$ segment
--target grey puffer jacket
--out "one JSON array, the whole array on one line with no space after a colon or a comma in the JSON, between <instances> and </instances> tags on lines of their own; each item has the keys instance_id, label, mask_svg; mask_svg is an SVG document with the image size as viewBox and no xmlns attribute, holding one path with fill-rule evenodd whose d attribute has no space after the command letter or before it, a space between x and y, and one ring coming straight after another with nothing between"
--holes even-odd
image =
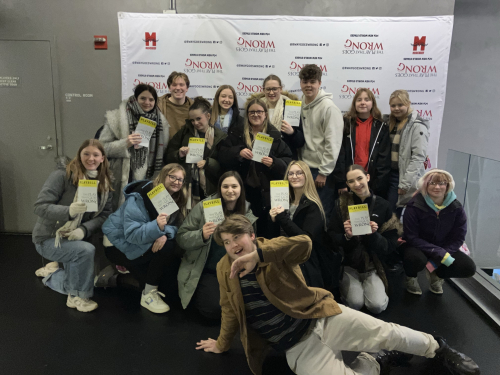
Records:
<instances>
[{"instance_id":1,"label":"grey puffer jacket","mask_svg":"<svg viewBox=\"0 0 500 375\"><path fill-rule=\"evenodd\" d=\"M34 243L40 243L50 238L55 238L57 230L70 220L69 211L69 206L73 203L77 188L68 177L67 179L65 169L59 169L52 172L43 186L34 205L34 212L38 217L37 222L33 230L32 239ZM113 192L110 192L104 208L100 214L95 218L95 212L89 212L84 214L80 227L85 233L85 238L89 238L93 233L100 229L104 222L111 213L112 201ZM101 198L101 194L98 194L98 203L100 206Z\"/></svg>"},{"instance_id":2,"label":"grey puffer jacket","mask_svg":"<svg viewBox=\"0 0 500 375\"><path fill-rule=\"evenodd\" d=\"M406 191L406 194L400 195L397 204L398 208L406 205L417 189L416 185L418 181L423 175L425 171L424 163L427 157L427 149L430 132L429 122L418 115L417 111L414 110L410 115L410 117L402 132L400 141L399 156L399 183L398 188ZM390 117L386 115L383 120L388 123Z\"/></svg>"}]
</instances>

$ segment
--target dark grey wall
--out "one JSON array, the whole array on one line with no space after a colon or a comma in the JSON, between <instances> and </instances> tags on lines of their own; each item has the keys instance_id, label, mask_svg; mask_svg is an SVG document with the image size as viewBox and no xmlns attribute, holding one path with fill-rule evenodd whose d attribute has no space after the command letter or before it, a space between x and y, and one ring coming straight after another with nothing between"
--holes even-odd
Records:
<instances>
[{"instance_id":1,"label":"dark grey wall","mask_svg":"<svg viewBox=\"0 0 500 375\"><path fill-rule=\"evenodd\" d=\"M53 0L0 0L0 39L12 37L56 37L55 53L59 79L59 100L63 150L64 154L73 156L82 140L91 137L102 124L104 111L116 108L121 98L121 79L117 12L149 12L160 13L169 6L169 0L95 0L75 1ZM346 16L417 16L453 14L454 0L379 0L375 1L361 0L270 0L249 1L245 0L177 0L178 13L203 13L265 15ZM493 16L486 10L483 15L464 16L456 22L461 29L454 31L463 41L455 41L452 53L454 59L450 68L449 88L445 112L445 125L442 134L448 134L447 147L451 144L460 144L454 140L460 134L453 132L458 122L447 119L460 118L467 98L484 98L478 85L468 85L469 93L461 93L463 78L468 69L498 92L484 68L498 63L491 57L478 62L479 66L472 68L473 56L480 48L475 45L469 45L477 42L484 31L495 26L494 21L498 21L498 14ZM108 35L109 46L107 51L94 51L93 44L93 35ZM67 104L64 93L94 94L93 98L75 98ZM495 31L491 29L489 37L480 40L485 45L496 43L492 35ZM493 118L488 122L480 122L483 129L494 123ZM498 43L491 54L498 56ZM470 120L462 127L471 129ZM488 101L480 99L485 108ZM445 159L446 150L439 155ZM463 61L459 54L468 56ZM492 142L491 138L484 141Z\"/></svg>"},{"instance_id":2,"label":"dark grey wall","mask_svg":"<svg viewBox=\"0 0 500 375\"><path fill-rule=\"evenodd\" d=\"M446 99L440 143L438 165L445 168L448 149L451 149L500 161L500 117L494 110L499 109L500 103L500 2L496 0L457 0L455 6L455 19L450 58Z\"/></svg>"}]
</instances>

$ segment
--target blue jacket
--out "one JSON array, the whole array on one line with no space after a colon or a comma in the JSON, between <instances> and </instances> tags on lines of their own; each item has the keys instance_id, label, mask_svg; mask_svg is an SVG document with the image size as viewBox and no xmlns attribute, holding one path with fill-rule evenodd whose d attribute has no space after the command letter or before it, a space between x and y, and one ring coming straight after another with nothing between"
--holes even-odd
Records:
<instances>
[{"instance_id":1,"label":"blue jacket","mask_svg":"<svg viewBox=\"0 0 500 375\"><path fill-rule=\"evenodd\" d=\"M137 258L144 254L153 244L158 239L165 234L170 241L174 238L178 230L177 226L165 225L163 232L159 229L156 219L152 220L145 205L144 199L138 189L143 188L148 191L153 188L152 182L147 180L130 182L123 190L125 198L125 202L117 211L110 215L102 227L102 231L113 245L125 254L128 259L132 260Z\"/></svg>"}]
</instances>

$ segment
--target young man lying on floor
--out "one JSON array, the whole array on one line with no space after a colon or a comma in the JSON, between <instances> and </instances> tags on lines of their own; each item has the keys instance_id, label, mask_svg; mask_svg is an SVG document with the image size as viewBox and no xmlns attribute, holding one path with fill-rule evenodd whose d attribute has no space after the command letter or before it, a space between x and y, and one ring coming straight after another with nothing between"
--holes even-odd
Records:
<instances>
[{"instance_id":1,"label":"young man lying on floor","mask_svg":"<svg viewBox=\"0 0 500 375\"><path fill-rule=\"evenodd\" d=\"M215 229L214 238L218 244L224 245L227 253L217 265L217 275L220 288L222 314L221 329L218 339L200 340L196 349L217 353L228 351L238 329L250 368L255 375L261 374L266 345L270 345L279 351L285 351L288 364L295 373L301 375L365 374L370 375L388 372L391 366L401 365L415 355L431 358L436 357L455 375L480 375L480 370L473 360L449 347L444 339L391 323L387 323L360 312L336 303L329 291L307 287L299 266L309 258L312 246L310 238L304 235L289 238L281 237L270 240L260 238L256 239L251 223L243 215L234 215L227 218ZM349 368L342 360L341 350L361 352Z\"/></svg>"}]
</instances>

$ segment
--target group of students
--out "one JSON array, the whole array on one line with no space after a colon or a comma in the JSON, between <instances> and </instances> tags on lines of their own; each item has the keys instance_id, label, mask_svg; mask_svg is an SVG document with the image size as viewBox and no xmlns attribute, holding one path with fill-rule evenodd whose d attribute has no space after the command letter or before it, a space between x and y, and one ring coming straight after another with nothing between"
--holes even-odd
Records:
<instances>
[{"instance_id":1,"label":"group of students","mask_svg":"<svg viewBox=\"0 0 500 375\"><path fill-rule=\"evenodd\" d=\"M260 373L248 352L252 335L262 333L267 342L286 351L290 367L299 374L307 372L288 358L288 352L301 344L314 325L327 324L326 317L346 316L347 308L334 302L330 291L339 283L342 301L354 310L365 308L376 314L388 308L388 284L384 269L387 258L395 253L402 258L408 293L422 294L416 275L425 268L432 293L441 294L444 277L471 277L475 271L474 261L460 251L466 235L466 214L453 192L454 180L448 172L434 169L425 173L426 150L429 133L429 123L412 110L407 91L397 90L390 97L391 114L383 118L370 89L359 89L344 119L330 94L321 90L321 70L315 65L304 65L299 75L303 95L300 125L294 128L284 119L285 101L299 99L284 90L279 76L271 75L263 81L263 91L247 99L244 116L240 116L235 89L229 85L219 86L212 105L200 96L193 100L186 96L190 82L184 73L172 72L167 81L170 93L159 98L153 86L138 84L132 96L122 102L118 109L106 113L105 122L95 138L83 142L75 158L66 166L61 166L47 179L34 206L39 218L32 234L37 253L52 261L35 272L46 286L68 296L67 306L86 313L98 307L92 298L94 287L121 286L133 278L142 290L140 305L157 314L170 310L158 288L169 266L181 257L177 272L178 291L183 307L193 306L205 317L222 320L221 335L215 347L213 342L199 342L199 349L226 350L237 327L246 331L242 339L252 371ZM257 275L240 283L242 292L267 284L258 297L242 295L252 332L235 315L235 302L227 300L228 267L232 278L240 260L253 254L253 268L242 267L240 276ZM363 203L368 204L372 234L354 237L347 206ZM162 183L180 209L170 215L157 212L147 193ZM77 197L79 180L98 180L98 210L90 213ZM112 264L94 276L94 246L87 241L102 228L106 256ZM289 183L290 208L271 207L270 181L286 179ZM262 326L268 326L251 307L264 302L275 306L269 317L283 323L276 336L263 333ZM202 201L220 197L225 219L222 224L206 223ZM274 138L269 155L254 162L252 150L258 132ZM135 132L141 117L157 123L148 147L138 146L143 138ZM202 162L186 163L190 137L205 139ZM425 347L408 352L433 357L444 344L426 336ZM367 360L375 370L377 364L399 356L394 351ZM400 349L397 345L392 348L373 343L370 348ZM359 336L350 348L360 348ZM372 318L353 314L352 320ZM294 353L294 362L303 354Z\"/></svg>"}]
</instances>

